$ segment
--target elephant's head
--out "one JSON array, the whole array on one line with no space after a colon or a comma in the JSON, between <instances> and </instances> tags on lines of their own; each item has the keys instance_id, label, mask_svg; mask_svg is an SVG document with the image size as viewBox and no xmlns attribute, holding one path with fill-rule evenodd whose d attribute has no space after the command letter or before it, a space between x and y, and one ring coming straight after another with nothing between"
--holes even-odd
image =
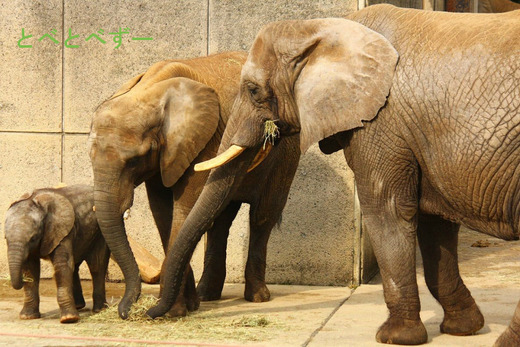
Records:
<instances>
[{"instance_id":1,"label":"elephant's head","mask_svg":"<svg viewBox=\"0 0 520 347\"><path fill-rule=\"evenodd\" d=\"M174 185L214 135L220 120L219 101L213 89L196 81L202 79L191 68L181 63L168 61L155 64L145 73L136 77L128 82L108 100L99 106L93 118L89 140L90 154L94 176L94 195L97 219L102 232L112 253L122 270L125 277L127 291L124 298L135 297L140 289L140 282L138 268L127 240L122 216L123 212L132 205L134 188L148 178L160 174L165 188ZM120 315L125 318L129 304L123 301L120 305Z\"/></svg>"},{"instance_id":2,"label":"elephant's head","mask_svg":"<svg viewBox=\"0 0 520 347\"><path fill-rule=\"evenodd\" d=\"M153 66L144 74L138 76L126 83L116 94L99 106L93 118L89 140L91 158L95 179L95 189L97 196L104 191L113 193L118 205L117 209L121 213L131 206L134 186L139 184L152 175L160 172L163 184L167 187L172 186L181 176L215 133L219 120L219 106L217 97L212 88L188 78L190 74L189 68L179 63L160 63ZM170 77L184 75L188 77Z\"/></svg>"},{"instance_id":3,"label":"elephant's head","mask_svg":"<svg viewBox=\"0 0 520 347\"><path fill-rule=\"evenodd\" d=\"M5 225L5 235L8 247L8 260L12 286L16 289L22 288L22 266L29 256L40 257L47 257L73 229L75 218L74 210L70 202L62 196L53 192L44 192L39 194L25 195L19 200L13 203L7 211Z\"/></svg>"},{"instance_id":4,"label":"elephant's head","mask_svg":"<svg viewBox=\"0 0 520 347\"><path fill-rule=\"evenodd\" d=\"M242 72L239 96L231 115L229 123L238 123L237 130L230 142L231 146L228 150L210 161L199 164L196 169L202 170L220 166L236 157L246 148L256 148L270 137L299 133L301 153L305 153L311 144L337 133L363 126L363 121L371 121L385 103L390 90L398 56L394 48L384 37L360 24L344 19L315 19L311 20L274 22L264 27L256 37ZM268 131L275 124L278 131ZM260 146L260 152L264 151L269 146ZM258 158L265 157L265 153L259 153Z\"/></svg>"}]
</instances>

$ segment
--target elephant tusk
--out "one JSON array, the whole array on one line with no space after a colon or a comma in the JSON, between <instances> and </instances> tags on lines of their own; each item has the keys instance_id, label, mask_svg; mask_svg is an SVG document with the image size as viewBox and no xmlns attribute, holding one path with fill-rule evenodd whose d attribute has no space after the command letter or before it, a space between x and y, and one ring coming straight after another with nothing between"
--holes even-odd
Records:
<instances>
[{"instance_id":1,"label":"elephant tusk","mask_svg":"<svg viewBox=\"0 0 520 347\"><path fill-rule=\"evenodd\" d=\"M199 163L194 166L194 171L204 171L219 167L227 163L235 158L243 152L247 148L235 145L232 145L228 150L216 157L212 159Z\"/></svg>"},{"instance_id":2,"label":"elephant tusk","mask_svg":"<svg viewBox=\"0 0 520 347\"><path fill-rule=\"evenodd\" d=\"M257 154L254 159L251 165L248 169L247 172L249 172L256 168L259 164L260 165L267 156L273 147L273 146L270 142L266 142L265 147L266 148L262 147Z\"/></svg>"}]
</instances>

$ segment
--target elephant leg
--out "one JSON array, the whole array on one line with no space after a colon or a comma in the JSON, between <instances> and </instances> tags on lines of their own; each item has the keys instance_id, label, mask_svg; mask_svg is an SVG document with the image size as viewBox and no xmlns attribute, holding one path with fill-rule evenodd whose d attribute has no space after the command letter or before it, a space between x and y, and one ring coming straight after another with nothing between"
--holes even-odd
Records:
<instances>
[{"instance_id":1,"label":"elephant leg","mask_svg":"<svg viewBox=\"0 0 520 347\"><path fill-rule=\"evenodd\" d=\"M298 165L300 158L300 152L293 150L291 143L287 142L279 144L279 151L284 156L280 158L283 162L278 167L270 172L268 177L264 180L264 188L260 187L262 193L257 201L251 204L250 211L250 236L248 254L245 273L245 287L244 296L246 300L254 302L265 302L270 300L270 292L265 282L266 263L267 253L267 245L271 231L276 224L280 221Z\"/></svg>"},{"instance_id":2,"label":"elephant leg","mask_svg":"<svg viewBox=\"0 0 520 347\"><path fill-rule=\"evenodd\" d=\"M57 298L61 313L60 322L63 323L71 323L79 321L79 314L76 308L74 299L73 286L74 260L72 254L72 242L68 239L64 239L56 249L51 254L51 261L54 267L55 273L55 277L57 288Z\"/></svg>"},{"instance_id":3,"label":"elephant leg","mask_svg":"<svg viewBox=\"0 0 520 347\"><path fill-rule=\"evenodd\" d=\"M183 186L176 186L174 189L174 194L175 200L174 205L172 226L168 248L172 247L177 237L177 235L197 199L201 192L192 192L189 186ZM193 311L198 309L200 302L196 289L193 272L191 266L188 264L185 270L182 284L180 292L185 294L178 296L175 303L169 312L169 315L174 317L187 315L187 311ZM161 278L161 294L164 284ZM161 273L167 271L163 266Z\"/></svg>"},{"instance_id":4,"label":"elephant leg","mask_svg":"<svg viewBox=\"0 0 520 347\"><path fill-rule=\"evenodd\" d=\"M264 215L256 211L250 215L250 235L248 255L245 272L245 283L244 298L249 301L254 302L265 302L270 300L270 292L265 282L266 258L268 240L272 229L278 220L271 217L273 216Z\"/></svg>"},{"instance_id":5,"label":"elephant leg","mask_svg":"<svg viewBox=\"0 0 520 347\"><path fill-rule=\"evenodd\" d=\"M282 177L269 180L271 182L280 182L276 192L267 193L263 195L258 204L252 205L250 209L250 236L248 254L245 273L245 287L244 296L246 300L253 302L265 302L270 300L270 292L265 282L266 261L267 253L267 245L270 235L272 229L280 219L289 191L293 176L284 178L290 181L284 185ZM296 168L296 164L292 167Z\"/></svg>"},{"instance_id":6,"label":"elephant leg","mask_svg":"<svg viewBox=\"0 0 520 347\"><path fill-rule=\"evenodd\" d=\"M19 315L20 319L26 320L27 319L36 319L41 317L39 309L39 305L40 301L39 294L40 268L40 259L36 257L31 257L25 262L23 269L24 277L30 278L30 280L23 283L24 295L24 302L23 307Z\"/></svg>"},{"instance_id":7,"label":"elephant leg","mask_svg":"<svg viewBox=\"0 0 520 347\"><path fill-rule=\"evenodd\" d=\"M517 305L513 318L508 327L500 336L497 340L494 345L496 347L520 346L520 301Z\"/></svg>"},{"instance_id":8,"label":"elephant leg","mask_svg":"<svg viewBox=\"0 0 520 347\"><path fill-rule=\"evenodd\" d=\"M83 295L83 293L81 284L81 280L79 276L79 268L81 264L81 263L77 264L76 264L73 275L73 293L75 304L76 309L80 309L84 308L86 304Z\"/></svg>"},{"instance_id":9,"label":"elephant leg","mask_svg":"<svg viewBox=\"0 0 520 347\"><path fill-rule=\"evenodd\" d=\"M96 313L101 311L103 308L107 307L105 283L110 254L108 247L102 238L99 237L86 260L90 272L92 277L92 281L93 291L92 295L93 301L93 306L92 311Z\"/></svg>"},{"instance_id":10,"label":"elephant leg","mask_svg":"<svg viewBox=\"0 0 520 347\"><path fill-rule=\"evenodd\" d=\"M192 206L186 209L183 205L185 199L180 198L175 204L175 214L174 211L174 194L172 190L163 186L160 175L156 175L145 182L146 186L149 203L156 225L158 229L165 254L167 254L167 250L174 242L177 234ZM188 311L193 311L197 309L199 305L199 300L196 294L195 284L193 272L189 264L184 275L184 283L182 291L186 294L179 296L176 302L170 311L170 316L185 316ZM161 280L160 291L160 296L163 288L163 284Z\"/></svg>"},{"instance_id":11,"label":"elephant leg","mask_svg":"<svg viewBox=\"0 0 520 347\"><path fill-rule=\"evenodd\" d=\"M199 296L202 301L210 301L220 299L226 276L226 257L227 241L230 227L240 208L241 202L231 202L224 211L216 218L212 227L207 233L207 242L204 260L204 268L203 273L197 287L197 291Z\"/></svg>"},{"instance_id":12,"label":"elephant leg","mask_svg":"<svg viewBox=\"0 0 520 347\"><path fill-rule=\"evenodd\" d=\"M165 254L167 250L170 234L172 229L173 211L173 193L170 188L167 188L163 186L160 175L156 175L145 182L149 204L155 223L158 229Z\"/></svg>"},{"instance_id":13,"label":"elephant leg","mask_svg":"<svg viewBox=\"0 0 520 347\"><path fill-rule=\"evenodd\" d=\"M444 319L440 327L441 332L456 335L470 335L475 333L483 327L484 319L471 294L464 284L460 276L458 265L457 246L459 225L442 219L438 216L428 215L419 215L418 240L423 259L426 283L430 291L443 308L444 312Z\"/></svg>"},{"instance_id":14,"label":"elephant leg","mask_svg":"<svg viewBox=\"0 0 520 347\"><path fill-rule=\"evenodd\" d=\"M418 167L412 152L407 149L407 145L396 137L391 139L381 138L372 146L368 146L366 138L359 141L351 140L352 156L349 148L345 149L345 154L356 176L359 200L363 216L363 223L373 247L382 278L385 301L389 311L389 318L379 329L376 335L377 342L409 345L426 343L428 338L426 329L420 318L420 303L416 275L416 240L419 206L419 188ZM394 145L390 146L379 145L385 141Z\"/></svg>"},{"instance_id":15,"label":"elephant leg","mask_svg":"<svg viewBox=\"0 0 520 347\"><path fill-rule=\"evenodd\" d=\"M427 342L427 332L420 318L420 304L416 279L415 256L415 230L412 226L392 218L393 213L373 210L367 213L363 212L363 220L374 250L379 265L382 278L385 301L389 311L389 318L379 329L375 339L379 342L410 345L415 344L421 344Z\"/></svg>"}]
</instances>

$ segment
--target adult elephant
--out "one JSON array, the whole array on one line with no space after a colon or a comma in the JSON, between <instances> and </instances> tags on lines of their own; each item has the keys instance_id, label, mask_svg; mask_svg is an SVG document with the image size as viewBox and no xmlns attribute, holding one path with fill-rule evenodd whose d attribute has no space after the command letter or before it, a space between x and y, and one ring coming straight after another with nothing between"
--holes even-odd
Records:
<instances>
[{"instance_id":1,"label":"adult elephant","mask_svg":"<svg viewBox=\"0 0 520 347\"><path fill-rule=\"evenodd\" d=\"M322 140L320 146L325 153L343 149L348 163L355 174L364 221L380 267L389 317L375 336L380 343L419 344L427 342L427 334L419 315L420 308L415 269L415 241L417 236L423 257L428 288L445 310L441 331L456 335L473 334L483 326L483 317L459 274L457 259L457 235L460 224L506 240L518 239L520 211L520 59L520 12L489 15L440 13L398 8L388 5L376 5L348 15L351 20L335 19L279 22L268 25L258 34L242 72L240 93L229 121L238 125L227 128L220 151L230 148L202 168L220 167L213 170L203 191L167 256L165 267L165 290L159 304L147 312L152 318L164 314L179 293L181 274L198 240L212 221L199 216L216 215L228 196L218 188L226 181L237 179L250 165L257 152L263 153L264 127L274 121L280 128L279 144L272 149L294 137L298 138L302 154L312 143ZM520 303L510 325L497 341L497 345L520 345Z\"/></svg>"},{"instance_id":2,"label":"adult elephant","mask_svg":"<svg viewBox=\"0 0 520 347\"><path fill-rule=\"evenodd\" d=\"M150 206L159 231L165 252L175 239L177 233L201 192L209 172L194 172L193 164L215 156L228 120L231 105L238 91L239 76L246 53L224 53L213 56L183 61L163 61L153 66L144 74L135 78L99 107L93 119L90 140L95 182L96 212L101 229L125 276L126 286L125 296L119 306L119 315L126 319L128 310L140 291L139 273L126 239L122 214L132 203L134 187L145 181ZM245 180L232 184L233 199L215 220L208 234L203 273L196 292L191 268L186 265L185 289L169 313L178 316L198 307L198 296L203 300L215 300L220 298L226 274L226 249L230 226L243 202L250 204L250 243L245 276L246 283L244 295L247 300L255 302L269 301L270 293L265 283L266 249L271 229L278 222L286 202L292 180L296 171L300 154L295 143L280 151L280 156L273 163L285 163L274 171L263 169L255 170Z\"/></svg>"},{"instance_id":3,"label":"adult elephant","mask_svg":"<svg viewBox=\"0 0 520 347\"><path fill-rule=\"evenodd\" d=\"M122 86L114 95L100 105L93 116L89 140L90 154L94 175L94 193L97 218L104 237L124 275L126 287L124 296L119 305L119 316L127 318L130 307L140 294L141 284L138 268L127 239L122 215L133 203L134 188L144 182L146 186L149 203L165 252L197 199L207 178L208 173L194 173L193 168L194 163L213 157L216 153L227 121L232 103L237 93L240 73L247 54L241 52L232 52L186 60L167 60L154 64L144 73L135 77ZM187 310L195 310L199 303L191 269L188 265L185 295L181 296L172 310L172 315L185 315Z\"/></svg>"}]
</instances>

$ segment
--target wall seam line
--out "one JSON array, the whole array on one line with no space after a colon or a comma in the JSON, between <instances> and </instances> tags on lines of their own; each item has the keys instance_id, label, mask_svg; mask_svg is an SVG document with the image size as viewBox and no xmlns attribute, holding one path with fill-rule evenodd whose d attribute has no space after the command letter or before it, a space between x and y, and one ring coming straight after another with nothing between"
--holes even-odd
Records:
<instances>
[{"instance_id":1,"label":"wall seam line","mask_svg":"<svg viewBox=\"0 0 520 347\"><path fill-rule=\"evenodd\" d=\"M207 39L206 50L206 54L208 57L210 50L210 0L207 0L207 34L206 41Z\"/></svg>"},{"instance_id":2,"label":"wall seam line","mask_svg":"<svg viewBox=\"0 0 520 347\"><path fill-rule=\"evenodd\" d=\"M64 164L65 130L64 124L65 120L65 114L64 116L65 110L65 52L63 43L65 39L65 0L62 0L62 41L61 49L62 53L61 70L62 93L61 98L62 96L61 105L61 153L60 160L61 158L60 165L60 182L64 182Z\"/></svg>"}]
</instances>

